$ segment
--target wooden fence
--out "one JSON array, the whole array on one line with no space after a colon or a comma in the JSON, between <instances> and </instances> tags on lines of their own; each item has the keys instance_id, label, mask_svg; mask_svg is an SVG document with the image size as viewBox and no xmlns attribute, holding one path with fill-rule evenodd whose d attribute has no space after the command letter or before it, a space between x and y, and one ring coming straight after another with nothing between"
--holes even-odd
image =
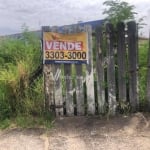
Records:
<instances>
[{"instance_id":1,"label":"wooden fence","mask_svg":"<svg viewBox=\"0 0 150 150\"><path fill-rule=\"evenodd\" d=\"M77 25L68 26L64 26L63 30L59 31L58 27L51 28L46 26L42 28L42 32L48 32L50 31L68 33L75 33L85 31L88 33L89 54L89 62L87 65L83 64L44 64L43 70L44 74L45 100L45 106L46 110L55 112L57 116L62 115L70 116L77 115L86 115L103 114L108 113L113 116L117 111L122 111L130 109L134 112L138 109L139 105L138 90L138 60L137 27L135 22L128 22L127 24L119 23L115 29L112 24L107 24L103 26L99 26L96 30L92 31L92 28L89 26L81 27Z\"/></svg>"}]
</instances>

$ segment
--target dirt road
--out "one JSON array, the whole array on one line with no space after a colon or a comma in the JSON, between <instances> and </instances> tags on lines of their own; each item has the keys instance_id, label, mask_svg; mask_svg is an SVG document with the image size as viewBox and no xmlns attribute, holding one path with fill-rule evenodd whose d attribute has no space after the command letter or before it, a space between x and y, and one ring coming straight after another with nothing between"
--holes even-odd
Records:
<instances>
[{"instance_id":1,"label":"dirt road","mask_svg":"<svg viewBox=\"0 0 150 150\"><path fill-rule=\"evenodd\" d=\"M0 150L150 150L150 125L149 127L150 119L150 114L144 115L140 113L135 114L130 116L119 116L108 120L104 118L96 117L75 117L60 118L56 120L54 126L51 130L47 131L43 129L13 129L5 131L0 131Z\"/></svg>"}]
</instances>

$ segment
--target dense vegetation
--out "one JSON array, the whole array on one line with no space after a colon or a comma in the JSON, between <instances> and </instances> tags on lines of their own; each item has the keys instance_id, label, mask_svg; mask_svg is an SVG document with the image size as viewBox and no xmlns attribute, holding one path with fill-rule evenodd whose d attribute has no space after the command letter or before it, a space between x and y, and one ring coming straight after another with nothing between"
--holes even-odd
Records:
<instances>
[{"instance_id":1,"label":"dense vegetation","mask_svg":"<svg viewBox=\"0 0 150 150\"><path fill-rule=\"evenodd\" d=\"M107 0L102 4L106 6L106 7L103 12L103 14L107 15L106 19L108 20L115 25L119 22L131 19L134 19L135 18L135 14L138 14L135 12L134 11L135 6L133 5L131 5L127 2L120 0Z\"/></svg>"},{"instance_id":2,"label":"dense vegetation","mask_svg":"<svg viewBox=\"0 0 150 150\"><path fill-rule=\"evenodd\" d=\"M148 62L148 58L149 56L150 57L149 55L148 57L148 51L150 49L148 40L139 40L139 97L141 109L143 111L148 111L146 110L147 108L146 109L147 103L146 96L147 76Z\"/></svg>"},{"instance_id":3,"label":"dense vegetation","mask_svg":"<svg viewBox=\"0 0 150 150\"><path fill-rule=\"evenodd\" d=\"M11 38L7 39L1 39L0 44L0 120L5 122L4 127L10 124L9 123L10 119L14 119L15 123L23 126L27 125L28 126L33 123L42 125L46 121L44 117L44 100L43 83L43 79L41 75L35 78L33 75L41 63L41 50L39 38L34 35L28 32L24 32L20 39ZM39 120L35 120L36 117Z\"/></svg>"},{"instance_id":4,"label":"dense vegetation","mask_svg":"<svg viewBox=\"0 0 150 150\"><path fill-rule=\"evenodd\" d=\"M0 123L1 121L0 128L4 128L8 126L13 123L20 126L24 127L28 126L29 127L35 125L42 125L51 126L51 115L46 113L44 110L44 104L43 77L41 73L39 76L32 76L35 72L42 63L41 56L41 50L39 38L29 32L25 32L22 34L22 38L18 39L12 38L14 39L1 39L0 42ZM148 40L140 40L139 43L139 85L140 102L141 110L144 110L146 105L146 83L148 51Z\"/></svg>"},{"instance_id":5,"label":"dense vegetation","mask_svg":"<svg viewBox=\"0 0 150 150\"><path fill-rule=\"evenodd\" d=\"M104 0L103 6L104 4L105 8L103 12L104 15L106 15L105 19L110 22L116 26L118 22L122 22L132 20L136 20L136 21L138 24L138 29L143 28L144 24L145 26L144 19L145 17L144 16L140 17L136 17L138 16L138 14L135 10L135 6L123 0L106 0L105 2ZM139 18L138 20L136 19Z\"/></svg>"}]
</instances>

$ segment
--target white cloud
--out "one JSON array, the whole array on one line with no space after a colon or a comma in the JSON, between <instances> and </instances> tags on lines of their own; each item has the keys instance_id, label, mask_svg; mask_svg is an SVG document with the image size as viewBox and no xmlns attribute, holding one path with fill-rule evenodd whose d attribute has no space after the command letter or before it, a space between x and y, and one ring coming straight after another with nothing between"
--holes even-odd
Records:
<instances>
[{"instance_id":1,"label":"white cloud","mask_svg":"<svg viewBox=\"0 0 150 150\"><path fill-rule=\"evenodd\" d=\"M105 1L103 0L31 0L0 0L0 12L1 16L0 23L0 34L9 34L17 32L20 32L21 28L21 27L24 23L29 26L30 29L33 30L39 29L43 25L59 25L70 24L75 23L80 20L85 21L101 19L103 19L102 10L103 12L104 6L101 4ZM150 13L148 13L148 10L150 10L150 1L148 0L142 0L144 1L138 0L125 0L128 2L136 6L136 11L139 12L139 16L147 16L147 22L150 22Z\"/></svg>"}]
</instances>

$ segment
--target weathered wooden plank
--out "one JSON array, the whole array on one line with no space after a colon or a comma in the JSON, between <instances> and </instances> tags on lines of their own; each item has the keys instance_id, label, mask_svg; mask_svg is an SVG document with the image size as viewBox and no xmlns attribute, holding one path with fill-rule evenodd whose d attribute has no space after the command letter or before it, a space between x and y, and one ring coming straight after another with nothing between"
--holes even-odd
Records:
<instances>
[{"instance_id":1,"label":"weathered wooden plank","mask_svg":"<svg viewBox=\"0 0 150 150\"><path fill-rule=\"evenodd\" d=\"M45 99L45 109L46 111L50 111L54 113L55 113L54 102L54 82L53 73L53 69L51 65L49 65L45 64L43 69L44 75L44 83Z\"/></svg>"},{"instance_id":2,"label":"weathered wooden plank","mask_svg":"<svg viewBox=\"0 0 150 150\"><path fill-rule=\"evenodd\" d=\"M76 91L76 97L77 111L77 115L84 115L85 113L84 99L83 80L82 69L82 65L81 64L77 64L75 65L76 71L76 89L75 87Z\"/></svg>"},{"instance_id":3,"label":"weathered wooden plank","mask_svg":"<svg viewBox=\"0 0 150 150\"><path fill-rule=\"evenodd\" d=\"M53 113L55 112L54 101L54 78L53 69L53 65L49 64L44 64L43 70L44 74L44 83L45 99L45 110L48 111L52 111ZM42 42L43 40L43 32L47 32L51 30L50 29L48 26L44 26L43 28L42 26Z\"/></svg>"},{"instance_id":4,"label":"weathered wooden plank","mask_svg":"<svg viewBox=\"0 0 150 150\"><path fill-rule=\"evenodd\" d=\"M117 107L116 100L116 93L115 76L115 68L114 51L114 41L115 37L114 36L114 32L113 25L111 24L107 24L106 26L107 42L107 66L108 64L107 69L107 77L108 93L109 113L108 111L109 115L115 115L116 111L116 105Z\"/></svg>"},{"instance_id":5,"label":"weathered wooden plank","mask_svg":"<svg viewBox=\"0 0 150 150\"><path fill-rule=\"evenodd\" d=\"M53 72L54 70L54 88L55 92L54 94L55 106L55 110L56 116L62 116L64 113L63 108L63 104L62 89L62 85L61 78L62 80L61 75L62 77L61 70L61 64L55 64L53 65L54 69ZM58 27L56 26L51 28L51 32L58 32Z\"/></svg>"},{"instance_id":6,"label":"weathered wooden plank","mask_svg":"<svg viewBox=\"0 0 150 150\"><path fill-rule=\"evenodd\" d=\"M85 114L85 110L84 97L83 77L83 69L82 71L83 67L82 67L83 65L81 64L75 64L75 68L76 74L75 82L76 98L76 102L77 114L78 116L83 115ZM82 29L80 26L76 25L74 25L73 28L73 30L75 33L82 32L84 31L82 26Z\"/></svg>"},{"instance_id":7,"label":"weathered wooden plank","mask_svg":"<svg viewBox=\"0 0 150 150\"><path fill-rule=\"evenodd\" d=\"M100 27L96 29L96 69L97 81L98 81L97 85L97 89L98 103L98 112L104 114L105 112L105 95L104 80L104 64L103 60L102 45L103 42L102 41L103 38L102 27Z\"/></svg>"},{"instance_id":8,"label":"weathered wooden plank","mask_svg":"<svg viewBox=\"0 0 150 150\"><path fill-rule=\"evenodd\" d=\"M63 101L62 92L62 88L61 75L62 77L61 70L61 65L59 64L55 64L54 73L55 87L55 110L56 116L62 116L64 114L63 107Z\"/></svg>"},{"instance_id":9,"label":"weathered wooden plank","mask_svg":"<svg viewBox=\"0 0 150 150\"><path fill-rule=\"evenodd\" d=\"M137 43L136 45L137 39L136 37L137 33L136 28L136 24L133 20L132 22L128 22L127 27L128 25L128 50L129 66L129 96L132 109L133 113L134 112L138 109L139 105L138 92L138 88L137 71Z\"/></svg>"},{"instance_id":10,"label":"weathered wooden plank","mask_svg":"<svg viewBox=\"0 0 150 150\"><path fill-rule=\"evenodd\" d=\"M73 116L74 114L74 110L73 95L74 89L73 89L72 74L72 65L70 64L65 64L64 67L65 83L66 87L65 97L66 111L66 115L69 116Z\"/></svg>"},{"instance_id":11,"label":"weathered wooden plank","mask_svg":"<svg viewBox=\"0 0 150 150\"><path fill-rule=\"evenodd\" d=\"M66 115L69 116L73 116L74 114L74 105L73 96L74 90L73 85L72 70L72 64L64 64L64 77L65 97L64 96L65 103L65 107ZM72 28L68 26L64 26L63 28L63 32L64 34L68 34L72 32Z\"/></svg>"},{"instance_id":12,"label":"weathered wooden plank","mask_svg":"<svg viewBox=\"0 0 150 150\"><path fill-rule=\"evenodd\" d=\"M148 103L148 109L150 112L150 32L149 35L149 43L148 56L148 64L147 68L148 66L147 77L147 90L146 94Z\"/></svg>"},{"instance_id":13,"label":"weathered wooden plank","mask_svg":"<svg viewBox=\"0 0 150 150\"><path fill-rule=\"evenodd\" d=\"M94 90L94 82L93 67L93 59L92 44L92 30L91 26L85 26L85 30L88 34L88 49L89 47L88 56L88 63L86 68L87 68L86 75L86 79L87 95L87 113L90 114L95 114L95 105Z\"/></svg>"},{"instance_id":14,"label":"weathered wooden plank","mask_svg":"<svg viewBox=\"0 0 150 150\"><path fill-rule=\"evenodd\" d=\"M119 102L126 102L127 98L126 87L126 52L125 37L125 27L124 23L118 23L117 26L117 54L118 70L118 82L119 98Z\"/></svg>"}]
</instances>

